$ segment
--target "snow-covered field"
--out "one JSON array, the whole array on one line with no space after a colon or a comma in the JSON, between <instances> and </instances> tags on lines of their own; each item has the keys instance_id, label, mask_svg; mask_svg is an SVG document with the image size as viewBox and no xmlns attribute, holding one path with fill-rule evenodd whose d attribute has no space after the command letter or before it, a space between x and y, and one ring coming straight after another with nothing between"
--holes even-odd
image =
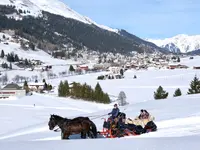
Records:
<instances>
[{"instance_id":1,"label":"snow-covered field","mask_svg":"<svg viewBox=\"0 0 200 150\"><path fill-rule=\"evenodd\" d=\"M121 111L126 113L128 118L135 118L139 113L140 109L146 109L156 118L155 122L158 127L158 131L153 133L144 134L139 136L113 139L89 139L83 140L73 135L69 141L60 141L60 132L53 132L48 129L48 120L51 114L57 114L65 117L72 118L78 116L94 116L98 115L108 117L106 114L112 109L113 104L106 105L87 102L76 100L61 98L54 96L36 94L18 99L0 100L0 148L6 150L16 149L19 150L31 149L35 150L54 149L115 149L119 150L124 149L159 150L177 150L182 149L187 150L191 148L197 150L199 149L200 131L200 95L186 95L189 85L195 74L200 77L199 71L190 69L184 70L159 70L137 71L130 70L125 73L125 79L117 80L111 80L99 81L104 91L108 92L111 95L117 96L120 91L124 91L130 104L120 108ZM75 81L83 83L86 82L94 87L98 81L96 79L97 76L103 73L96 73L59 79L55 79L50 81L53 85L57 85L62 80ZM169 98L164 100L153 100L153 93L159 85L169 92ZM101 131L103 122L102 117L96 118L91 117L91 118L97 126ZM176 88L180 88L184 96L173 98L173 94ZM192 61L198 65L198 58L196 58ZM137 75L137 79L132 79L135 74Z\"/></svg>"}]
</instances>

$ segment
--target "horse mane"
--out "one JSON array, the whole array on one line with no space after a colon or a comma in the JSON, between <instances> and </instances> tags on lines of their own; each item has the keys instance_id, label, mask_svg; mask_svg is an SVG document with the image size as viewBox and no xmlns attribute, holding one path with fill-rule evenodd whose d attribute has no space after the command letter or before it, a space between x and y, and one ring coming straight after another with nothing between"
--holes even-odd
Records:
<instances>
[{"instance_id":1,"label":"horse mane","mask_svg":"<svg viewBox=\"0 0 200 150\"><path fill-rule=\"evenodd\" d=\"M50 116L54 118L57 120L62 120L66 119L58 115L53 114L53 115Z\"/></svg>"}]
</instances>

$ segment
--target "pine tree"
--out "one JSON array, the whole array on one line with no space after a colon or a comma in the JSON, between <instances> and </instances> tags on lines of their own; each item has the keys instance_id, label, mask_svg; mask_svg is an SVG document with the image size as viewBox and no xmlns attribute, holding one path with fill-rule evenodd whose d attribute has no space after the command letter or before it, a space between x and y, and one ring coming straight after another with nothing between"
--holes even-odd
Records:
<instances>
[{"instance_id":1,"label":"pine tree","mask_svg":"<svg viewBox=\"0 0 200 150\"><path fill-rule=\"evenodd\" d=\"M182 94L180 89L178 89L180 88L176 89L174 95L173 96L175 97L183 95Z\"/></svg>"},{"instance_id":2,"label":"pine tree","mask_svg":"<svg viewBox=\"0 0 200 150\"><path fill-rule=\"evenodd\" d=\"M106 92L103 96L103 103L108 104L110 103L110 99L108 94Z\"/></svg>"},{"instance_id":3,"label":"pine tree","mask_svg":"<svg viewBox=\"0 0 200 150\"><path fill-rule=\"evenodd\" d=\"M29 42L29 45L30 49L35 50L35 45L31 42Z\"/></svg>"},{"instance_id":4,"label":"pine tree","mask_svg":"<svg viewBox=\"0 0 200 150\"><path fill-rule=\"evenodd\" d=\"M79 99L79 98L83 98L80 96L84 95L82 94L83 90L81 89L83 89L82 85L79 83L77 83L77 87L75 89L75 97Z\"/></svg>"},{"instance_id":5,"label":"pine tree","mask_svg":"<svg viewBox=\"0 0 200 150\"><path fill-rule=\"evenodd\" d=\"M48 84L47 89L49 91L53 90L52 89L52 85Z\"/></svg>"},{"instance_id":6,"label":"pine tree","mask_svg":"<svg viewBox=\"0 0 200 150\"><path fill-rule=\"evenodd\" d=\"M94 101L94 91L91 86L87 85L85 91L84 95L85 95L86 98L90 101Z\"/></svg>"},{"instance_id":7,"label":"pine tree","mask_svg":"<svg viewBox=\"0 0 200 150\"><path fill-rule=\"evenodd\" d=\"M10 62L11 62L11 57L9 53L7 56L7 61Z\"/></svg>"},{"instance_id":8,"label":"pine tree","mask_svg":"<svg viewBox=\"0 0 200 150\"><path fill-rule=\"evenodd\" d=\"M14 54L12 52L10 55L10 60L11 62L15 62L14 58Z\"/></svg>"},{"instance_id":9,"label":"pine tree","mask_svg":"<svg viewBox=\"0 0 200 150\"><path fill-rule=\"evenodd\" d=\"M100 85L98 81L97 84L96 84L94 92L95 92L95 100L99 101L100 99L100 95L102 92L101 86Z\"/></svg>"},{"instance_id":10,"label":"pine tree","mask_svg":"<svg viewBox=\"0 0 200 150\"><path fill-rule=\"evenodd\" d=\"M156 92L154 92L154 97L156 100L159 99L164 99L168 97L168 92L164 91L162 87L163 86L159 86Z\"/></svg>"},{"instance_id":11,"label":"pine tree","mask_svg":"<svg viewBox=\"0 0 200 150\"><path fill-rule=\"evenodd\" d=\"M177 62L180 62L180 57L178 57L177 60Z\"/></svg>"},{"instance_id":12,"label":"pine tree","mask_svg":"<svg viewBox=\"0 0 200 150\"><path fill-rule=\"evenodd\" d=\"M44 82L44 90L48 90L48 86L46 82Z\"/></svg>"},{"instance_id":13,"label":"pine tree","mask_svg":"<svg viewBox=\"0 0 200 150\"><path fill-rule=\"evenodd\" d=\"M5 54L3 49L1 52L1 58L4 58Z\"/></svg>"},{"instance_id":14,"label":"pine tree","mask_svg":"<svg viewBox=\"0 0 200 150\"><path fill-rule=\"evenodd\" d=\"M74 72L75 70L73 66L71 65L70 64L69 70L70 72Z\"/></svg>"},{"instance_id":15,"label":"pine tree","mask_svg":"<svg viewBox=\"0 0 200 150\"><path fill-rule=\"evenodd\" d=\"M122 69L120 69L120 73L122 77L124 74L124 70Z\"/></svg>"},{"instance_id":16,"label":"pine tree","mask_svg":"<svg viewBox=\"0 0 200 150\"><path fill-rule=\"evenodd\" d=\"M67 79L64 83L64 87L65 93L64 91L65 95L66 96L70 96L69 85Z\"/></svg>"},{"instance_id":17,"label":"pine tree","mask_svg":"<svg viewBox=\"0 0 200 150\"><path fill-rule=\"evenodd\" d=\"M86 95L87 89L87 84L85 82L82 86L81 84L80 94L80 98L88 100L87 99L87 93Z\"/></svg>"},{"instance_id":18,"label":"pine tree","mask_svg":"<svg viewBox=\"0 0 200 150\"><path fill-rule=\"evenodd\" d=\"M101 100L101 98L103 95L102 89L99 83L99 81L96 85L95 90L95 101L96 99L99 103Z\"/></svg>"},{"instance_id":19,"label":"pine tree","mask_svg":"<svg viewBox=\"0 0 200 150\"><path fill-rule=\"evenodd\" d=\"M61 81L58 88L58 95L59 97L63 97L63 82Z\"/></svg>"},{"instance_id":20,"label":"pine tree","mask_svg":"<svg viewBox=\"0 0 200 150\"><path fill-rule=\"evenodd\" d=\"M190 84L190 88L188 90L188 94L195 94L200 93L200 82L199 78L195 75L194 79L192 80Z\"/></svg>"},{"instance_id":21,"label":"pine tree","mask_svg":"<svg viewBox=\"0 0 200 150\"><path fill-rule=\"evenodd\" d=\"M25 59L25 65L28 66L29 64L29 63L27 59Z\"/></svg>"},{"instance_id":22,"label":"pine tree","mask_svg":"<svg viewBox=\"0 0 200 150\"><path fill-rule=\"evenodd\" d=\"M76 96L77 87L77 83L75 82L72 83L71 92L71 96L74 97Z\"/></svg>"},{"instance_id":23,"label":"pine tree","mask_svg":"<svg viewBox=\"0 0 200 150\"><path fill-rule=\"evenodd\" d=\"M12 65L11 62L9 67L12 71Z\"/></svg>"},{"instance_id":24,"label":"pine tree","mask_svg":"<svg viewBox=\"0 0 200 150\"><path fill-rule=\"evenodd\" d=\"M23 89L24 88L27 94L29 91L29 89L27 81L24 81Z\"/></svg>"},{"instance_id":25,"label":"pine tree","mask_svg":"<svg viewBox=\"0 0 200 150\"><path fill-rule=\"evenodd\" d=\"M14 62L15 60L15 62L19 62L19 58L17 54L15 54Z\"/></svg>"}]
</instances>

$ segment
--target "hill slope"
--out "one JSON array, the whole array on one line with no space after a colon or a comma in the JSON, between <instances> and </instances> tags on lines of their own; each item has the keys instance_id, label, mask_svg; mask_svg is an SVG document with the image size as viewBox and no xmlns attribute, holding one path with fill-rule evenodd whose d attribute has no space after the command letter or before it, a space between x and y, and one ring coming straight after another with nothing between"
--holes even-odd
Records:
<instances>
[{"instance_id":1,"label":"hill slope","mask_svg":"<svg viewBox=\"0 0 200 150\"><path fill-rule=\"evenodd\" d=\"M82 139L77 135L71 136L69 141L67 143L67 147L75 149L86 148L91 147L95 147L99 150L103 149L100 145L105 144L110 148L115 148L119 150L122 148L118 145L119 141L124 148L132 147L150 150L154 149L156 150L160 150L161 146L165 150L170 149L174 150L178 148L185 150L190 146L191 142L194 149L199 143L200 127L199 116L200 113L199 108L199 95L192 96L187 96L160 101L146 102L139 104L127 106L124 111L130 119L137 116L141 108L147 109L156 119L155 123L158 125L158 131L153 133L149 133L134 137L117 138L112 140L106 139L100 139L92 140L92 146L91 144L91 140L87 139ZM0 101L1 122L3 122L0 126L2 130L0 130L0 140L1 146L6 150L13 149L13 145L18 144L18 145L23 144L23 147L17 147L16 150L22 150L31 146L34 149L44 149L51 145L53 147L65 146L64 142L60 142L60 132L53 132L48 129L48 121L49 117L52 113L71 118L77 116L90 116L103 115L108 113L112 107L76 101L69 100L65 101L61 99L41 96L36 94L27 100L27 98L11 101ZM97 126L99 131L102 129L103 120L100 117L93 120ZM11 122L17 122L14 126L9 123ZM35 102L36 106L32 107ZM187 146L182 142L187 143ZM56 139L57 143L54 143ZM145 144L149 143L148 146ZM7 114L6 116L2 114Z\"/></svg>"},{"instance_id":2,"label":"hill slope","mask_svg":"<svg viewBox=\"0 0 200 150\"><path fill-rule=\"evenodd\" d=\"M65 4L62 2L58 0L47 0L49 1L43 0L2 0L0 3L0 4L5 5L12 5L16 6L17 9L28 10L32 12L30 14L34 16L40 16L42 15L42 11L46 11L51 13L53 14L60 15L67 18L71 18L85 23L88 24L94 24L102 28L110 31L117 32L117 30L101 25L98 25L98 24L87 17L81 15L70 8Z\"/></svg>"},{"instance_id":3,"label":"hill slope","mask_svg":"<svg viewBox=\"0 0 200 150\"><path fill-rule=\"evenodd\" d=\"M15 30L17 35L19 35L33 42L37 45L42 43L44 48L47 45L53 44L53 48L48 45L48 49L60 49L66 48L73 47L78 50L85 49L102 52L124 53L128 53L133 51L142 52L146 49L146 52L153 52L162 50L155 45L147 42L139 38L136 39L129 36L124 36L119 34L118 30L113 29L100 25L99 25L90 19L81 15L77 13L61 2L56 0L47 1L19 0L7 1L9 0L5 0L0 3L4 6L0 6L0 19L4 21L0 23L0 30L9 29ZM14 6L15 7L5 6L7 4ZM47 43L44 47L43 43Z\"/></svg>"},{"instance_id":4,"label":"hill slope","mask_svg":"<svg viewBox=\"0 0 200 150\"><path fill-rule=\"evenodd\" d=\"M70 118L81 116L89 116L96 125L98 130L102 130L103 123L103 119L108 117L108 113L113 108L113 104L100 104L70 99L72 98L61 98L54 96L38 94L35 94L18 99L12 99L0 100L0 144L2 149L9 150L26 150L30 148L39 150L50 149L61 149L64 147L77 150L82 149L89 149L93 147L98 150L107 149L115 149L117 150L128 149L133 146L135 149L158 150L176 150L178 149L187 150L191 148L198 150L199 148L200 132L200 100L199 102L200 94L190 95L186 94L188 90L190 82L196 73L199 77L198 70L190 69L161 70L145 70L138 71L132 70L125 72L125 78L120 80L111 80L97 81L96 79L101 73L76 76L56 79L50 79L47 81L58 87L60 80L67 80L70 82L74 81L83 83L86 82L93 87L99 82L103 90L112 95L116 95L121 91L125 91L129 105L123 107L119 107L121 112L126 113L127 118L134 118L139 115L140 109L146 109L149 113L155 117L155 122L158 127L158 131L145 134L138 136L134 136L112 139L112 140L99 137L99 139L80 139L80 135L75 135L71 136L69 141L60 141L60 132L54 132L49 130L48 125L50 114L55 114ZM169 98L164 100L153 100L153 93L159 85L162 85L165 90L169 93ZM181 62L187 65L192 66L198 63L200 57L196 57L192 61L188 58L181 59ZM173 94L176 88L181 88L183 96L174 98ZM133 75L137 74L137 79L133 79Z\"/></svg>"}]
</instances>

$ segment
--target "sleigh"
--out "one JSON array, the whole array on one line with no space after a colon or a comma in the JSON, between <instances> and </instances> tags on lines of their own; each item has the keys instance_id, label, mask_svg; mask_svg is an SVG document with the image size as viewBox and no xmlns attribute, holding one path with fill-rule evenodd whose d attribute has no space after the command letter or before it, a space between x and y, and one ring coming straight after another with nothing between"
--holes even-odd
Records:
<instances>
[{"instance_id":1,"label":"sleigh","mask_svg":"<svg viewBox=\"0 0 200 150\"><path fill-rule=\"evenodd\" d=\"M112 126L112 121L109 117L108 119L104 118L103 127L102 131L98 133L102 136L106 138L114 138L119 137L132 136L136 136L146 133L153 132L157 131L157 127L153 121L148 122L145 126L144 129L142 126L138 125L127 125L127 128L117 129L113 127Z\"/></svg>"}]
</instances>

